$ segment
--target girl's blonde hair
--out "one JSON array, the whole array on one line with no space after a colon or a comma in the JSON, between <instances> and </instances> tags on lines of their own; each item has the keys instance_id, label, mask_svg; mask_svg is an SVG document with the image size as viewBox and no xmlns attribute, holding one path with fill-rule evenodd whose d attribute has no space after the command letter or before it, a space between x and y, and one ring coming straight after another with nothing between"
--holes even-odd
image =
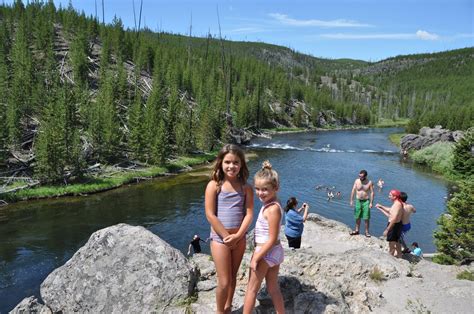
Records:
<instances>
[{"instance_id":1,"label":"girl's blonde hair","mask_svg":"<svg viewBox=\"0 0 474 314\"><path fill-rule=\"evenodd\" d=\"M249 176L249 171L246 163L244 151L238 146L234 144L227 144L222 147L217 156L211 176L211 179L217 182L218 186L221 185L225 177L225 175L222 170L222 165L224 157L228 154L231 153L239 157L241 163L241 167L239 172L238 177L242 185L245 185Z\"/></svg>"},{"instance_id":2,"label":"girl's blonde hair","mask_svg":"<svg viewBox=\"0 0 474 314\"><path fill-rule=\"evenodd\" d=\"M259 179L260 180L264 180L272 185L273 188L277 189L279 186L279 179L278 174L274 169L273 171L271 163L267 160L265 160L262 164L262 168L255 174L254 179L255 180Z\"/></svg>"}]
</instances>

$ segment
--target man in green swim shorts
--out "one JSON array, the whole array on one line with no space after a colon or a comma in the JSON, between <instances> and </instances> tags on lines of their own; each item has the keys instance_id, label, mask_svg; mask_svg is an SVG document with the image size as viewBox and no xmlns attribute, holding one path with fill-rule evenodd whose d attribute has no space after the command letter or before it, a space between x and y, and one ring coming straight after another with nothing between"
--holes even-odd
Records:
<instances>
[{"instance_id":1,"label":"man in green swim shorts","mask_svg":"<svg viewBox=\"0 0 474 314\"><path fill-rule=\"evenodd\" d=\"M358 235L360 232L360 227L361 219L364 219L365 225L365 233L366 237L370 237L369 229L370 213L370 208L372 208L374 197L374 192L373 185L372 181L368 180L366 170L362 170L359 172L359 176L354 182L350 198L350 205L352 208L353 204L354 194L356 197L356 201L354 215L356 222L355 230L350 233L350 235Z\"/></svg>"}]
</instances>

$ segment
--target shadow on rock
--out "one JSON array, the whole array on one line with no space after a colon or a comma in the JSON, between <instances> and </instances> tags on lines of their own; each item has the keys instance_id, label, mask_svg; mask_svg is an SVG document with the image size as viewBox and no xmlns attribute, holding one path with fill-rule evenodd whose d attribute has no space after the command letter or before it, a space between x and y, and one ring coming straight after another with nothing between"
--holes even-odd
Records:
<instances>
[{"instance_id":1,"label":"shadow on rock","mask_svg":"<svg viewBox=\"0 0 474 314\"><path fill-rule=\"evenodd\" d=\"M333 305L337 305L337 300L324 294L324 293L317 291L315 287L303 284L296 277L286 276L280 276L278 280L283 297L287 313L322 313L326 311L327 306ZM258 305L255 309L255 313L274 313L275 311L271 297L267 291L265 284L257 295ZM232 313L242 313L243 309L242 307Z\"/></svg>"}]
</instances>

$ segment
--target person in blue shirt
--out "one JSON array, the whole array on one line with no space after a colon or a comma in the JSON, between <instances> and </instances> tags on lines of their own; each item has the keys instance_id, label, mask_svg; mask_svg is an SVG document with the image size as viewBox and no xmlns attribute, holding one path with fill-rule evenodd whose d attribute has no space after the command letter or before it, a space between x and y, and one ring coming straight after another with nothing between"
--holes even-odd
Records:
<instances>
[{"instance_id":1,"label":"person in blue shirt","mask_svg":"<svg viewBox=\"0 0 474 314\"><path fill-rule=\"evenodd\" d=\"M415 255L419 257L423 257L423 253L417 242L413 242L412 245L413 250L412 250L411 254Z\"/></svg>"},{"instance_id":2,"label":"person in blue shirt","mask_svg":"<svg viewBox=\"0 0 474 314\"><path fill-rule=\"evenodd\" d=\"M305 222L307 218L308 214L309 206L307 203L303 203L299 209L296 209L298 202L295 197L290 197L287 202L285 209L286 213L285 218L285 234L288 241L289 247L295 248L300 248L301 244L301 239ZM303 214L300 213L304 210Z\"/></svg>"}]
</instances>

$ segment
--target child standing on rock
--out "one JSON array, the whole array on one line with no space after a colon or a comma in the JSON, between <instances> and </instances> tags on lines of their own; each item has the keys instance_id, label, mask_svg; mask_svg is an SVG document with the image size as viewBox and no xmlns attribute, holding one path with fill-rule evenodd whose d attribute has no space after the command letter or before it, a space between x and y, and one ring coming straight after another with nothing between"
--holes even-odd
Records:
<instances>
[{"instance_id":1,"label":"child standing on rock","mask_svg":"<svg viewBox=\"0 0 474 314\"><path fill-rule=\"evenodd\" d=\"M265 277L267 290L270 295L277 313L284 313L285 309L283 299L278 282L278 278L279 268L284 259L284 255L283 248L280 242L279 234L282 215L282 209L277 199L277 193L279 189L279 181L277 172L272 169L272 165L266 160L261 167L263 168L256 173L254 181L256 193L263 205L258 216L255 227L255 250L251 259L249 280L245 296L243 314L251 313L254 308L257 294Z\"/></svg>"},{"instance_id":2,"label":"child standing on rock","mask_svg":"<svg viewBox=\"0 0 474 314\"><path fill-rule=\"evenodd\" d=\"M246 232L253 219L253 192L251 186L246 183L249 175L244 153L237 145L227 144L220 151L217 156L211 179L206 188L205 195L205 209L206 217L211 226L210 240L212 240L210 245L212 257L216 267L217 277L216 299L217 313L230 313L232 309L232 302L236 284L236 277L246 246Z\"/></svg>"}]
</instances>

